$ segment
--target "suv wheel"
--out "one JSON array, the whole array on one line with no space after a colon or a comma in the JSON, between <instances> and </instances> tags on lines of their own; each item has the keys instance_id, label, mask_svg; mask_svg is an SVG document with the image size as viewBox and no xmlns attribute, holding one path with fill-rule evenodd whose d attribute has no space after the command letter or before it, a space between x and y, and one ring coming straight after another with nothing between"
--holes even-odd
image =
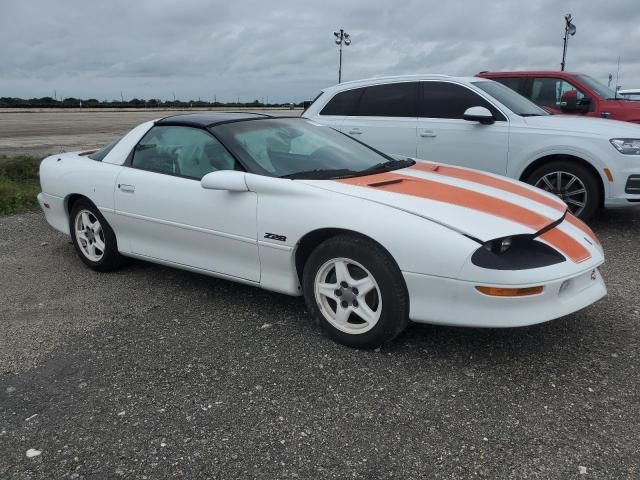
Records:
<instances>
[{"instance_id":1,"label":"suv wheel","mask_svg":"<svg viewBox=\"0 0 640 480\"><path fill-rule=\"evenodd\" d=\"M542 189L557 196L566 203L571 213L585 221L590 219L599 207L602 201L598 180L588 169L577 163L570 161L554 161L542 166L534 171L525 181L530 184Z\"/></svg>"}]
</instances>

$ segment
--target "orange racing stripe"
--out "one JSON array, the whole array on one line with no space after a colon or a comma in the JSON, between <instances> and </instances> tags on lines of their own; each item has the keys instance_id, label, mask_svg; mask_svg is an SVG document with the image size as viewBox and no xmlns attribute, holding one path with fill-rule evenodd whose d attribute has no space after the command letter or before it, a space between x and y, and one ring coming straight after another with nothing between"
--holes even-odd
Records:
<instances>
[{"instance_id":1,"label":"orange racing stripe","mask_svg":"<svg viewBox=\"0 0 640 480\"><path fill-rule=\"evenodd\" d=\"M567 255L576 263L580 263L591 258L589 251L583 246L569 235L557 228L554 228L544 233L539 237Z\"/></svg>"},{"instance_id":2,"label":"orange racing stripe","mask_svg":"<svg viewBox=\"0 0 640 480\"><path fill-rule=\"evenodd\" d=\"M463 188L431 180L392 173L382 173L364 177L355 177L338 180L341 182L359 186L370 187L381 190L433 200L479 211L503 218L526 226L537 232L553 221L548 218L528 209L488 195Z\"/></svg>"},{"instance_id":3,"label":"orange racing stripe","mask_svg":"<svg viewBox=\"0 0 640 480\"><path fill-rule=\"evenodd\" d=\"M507 180L497 178L481 173L447 165L433 165L421 163L418 163L408 168L433 173L481 184L487 186L502 190L530 199L559 211L564 212L567 208L561 201L552 199L544 195Z\"/></svg>"},{"instance_id":4,"label":"orange racing stripe","mask_svg":"<svg viewBox=\"0 0 640 480\"><path fill-rule=\"evenodd\" d=\"M537 232L554 221L534 211L515 204L484 194L463 188L425 179L388 172L362 177L354 177L337 180L338 182L352 185L422 198L450 204L500 217L528 227ZM588 250L570 236L555 227L541 236L546 241L562 251L577 263L590 258Z\"/></svg>"},{"instance_id":5,"label":"orange racing stripe","mask_svg":"<svg viewBox=\"0 0 640 480\"><path fill-rule=\"evenodd\" d=\"M421 163L417 163L410 168L423 171L431 172L480 184L496 188L525 197L555 209L563 212L567 210L566 206L562 202L552 199L514 183L487 175L480 172L470 171L466 169L445 165L433 165ZM593 240L599 244L599 241L591 229L583 222L571 214L567 212L566 221L582 231Z\"/></svg>"},{"instance_id":6,"label":"orange racing stripe","mask_svg":"<svg viewBox=\"0 0 640 480\"><path fill-rule=\"evenodd\" d=\"M593 240L598 244L600 244L599 240L591 229L586 224L576 217L570 213L567 213L565 220L574 226L579 229Z\"/></svg>"}]
</instances>

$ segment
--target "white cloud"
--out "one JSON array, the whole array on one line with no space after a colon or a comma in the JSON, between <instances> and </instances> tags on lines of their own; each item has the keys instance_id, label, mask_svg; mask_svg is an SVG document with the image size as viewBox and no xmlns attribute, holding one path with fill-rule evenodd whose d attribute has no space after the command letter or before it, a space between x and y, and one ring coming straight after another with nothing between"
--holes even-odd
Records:
<instances>
[{"instance_id":1,"label":"white cloud","mask_svg":"<svg viewBox=\"0 0 640 480\"><path fill-rule=\"evenodd\" d=\"M125 97L159 98L204 99L234 100L237 96L246 101L268 97L272 102L313 98L319 89L337 82L338 48L333 44L332 31L342 27L351 33L354 43L344 51L343 78L347 80L385 73L408 73L423 72L472 75L482 70L528 69L557 69L562 56L563 14L572 12L578 29L569 46L567 68L590 74L603 81L616 70L617 58L621 55L621 85L640 88L640 60L635 50L640 41L640 6L636 0L598 2L541 0L534 2L453 0L448 2L434 1L327 0L322 2L240 0L225 3L200 0L162 0L91 2L77 0L12 2L0 0L0 96L40 97L58 92L58 96L118 98L123 90Z\"/></svg>"}]
</instances>

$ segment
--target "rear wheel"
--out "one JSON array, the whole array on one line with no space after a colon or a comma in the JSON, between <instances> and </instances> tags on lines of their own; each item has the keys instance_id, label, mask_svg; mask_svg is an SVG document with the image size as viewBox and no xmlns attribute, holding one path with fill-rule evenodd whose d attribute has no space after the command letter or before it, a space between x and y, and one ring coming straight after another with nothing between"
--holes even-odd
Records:
<instances>
[{"instance_id":1,"label":"rear wheel","mask_svg":"<svg viewBox=\"0 0 640 480\"><path fill-rule=\"evenodd\" d=\"M554 194L564 201L572 214L584 220L590 219L598 209L602 201L599 181L590 170L575 162L569 161L553 161L537 169L527 178L527 182L537 187Z\"/></svg>"},{"instance_id":2,"label":"rear wheel","mask_svg":"<svg viewBox=\"0 0 640 480\"><path fill-rule=\"evenodd\" d=\"M396 337L407 326L409 305L407 291L400 271L394 261L385 250L373 241L354 235L345 235L332 238L319 245L312 253L306 263L303 276L304 295L309 310L317 321L334 340L345 345L362 348L374 348Z\"/></svg>"},{"instance_id":3,"label":"rear wheel","mask_svg":"<svg viewBox=\"0 0 640 480\"><path fill-rule=\"evenodd\" d=\"M117 244L115 234L106 220L95 206L87 200L81 199L73 204L70 217L70 230L73 243L76 250L82 261L91 268L98 271L109 271L117 269L125 262L125 258L118 253Z\"/></svg>"}]
</instances>

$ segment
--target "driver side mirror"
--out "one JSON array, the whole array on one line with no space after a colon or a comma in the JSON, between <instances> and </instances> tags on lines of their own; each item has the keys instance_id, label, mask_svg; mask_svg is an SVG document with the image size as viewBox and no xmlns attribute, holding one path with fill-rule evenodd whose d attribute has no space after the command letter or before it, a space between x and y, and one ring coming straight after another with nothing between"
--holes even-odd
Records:
<instances>
[{"instance_id":1,"label":"driver side mirror","mask_svg":"<svg viewBox=\"0 0 640 480\"><path fill-rule=\"evenodd\" d=\"M584 113L589 111L590 105L592 100L588 96L580 99L577 98L577 92L574 91L566 92L561 98L559 106L563 112L580 113Z\"/></svg>"},{"instance_id":2,"label":"driver side mirror","mask_svg":"<svg viewBox=\"0 0 640 480\"><path fill-rule=\"evenodd\" d=\"M218 170L206 174L201 180L201 185L204 189L229 191L236 192L245 192L249 190L245 180L246 173L244 172L233 170Z\"/></svg>"},{"instance_id":3,"label":"driver side mirror","mask_svg":"<svg viewBox=\"0 0 640 480\"><path fill-rule=\"evenodd\" d=\"M479 106L475 106L469 108L464 112L463 117L464 120L478 122L485 125L494 124L495 120L493 115L487 108Z\"/></svg>"}]
</instances>

